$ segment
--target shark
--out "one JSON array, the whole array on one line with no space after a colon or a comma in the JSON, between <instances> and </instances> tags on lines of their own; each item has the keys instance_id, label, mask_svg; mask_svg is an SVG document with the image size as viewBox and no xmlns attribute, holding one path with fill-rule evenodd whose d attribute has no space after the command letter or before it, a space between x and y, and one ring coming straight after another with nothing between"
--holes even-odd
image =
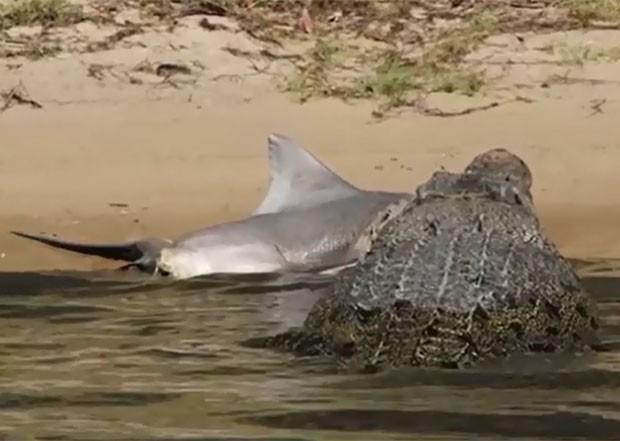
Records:
<instances>
[{"instance_id":1,"label":"shark","mask_svg":"<svg viewBox=\"0 0 620 441\"><path fill-rule=\"evenodd\" d=\"M267 138L270 178L266 193L256 208L244 218L212 225L183 235L175 239L145 238L139 240L115 243L83 243L60 239L53 236L32 234L19 231L9 231L14 235L63 250L125 262L118 270L134 269L179 280L212 274L232 274L306 272L333 273L355 264L367 251L367 242L364 238L364 231L387 207L412 197L411 193L361 189L342 178L292 138L282 134L272 133Z\"/></svg>"}]
</instances>

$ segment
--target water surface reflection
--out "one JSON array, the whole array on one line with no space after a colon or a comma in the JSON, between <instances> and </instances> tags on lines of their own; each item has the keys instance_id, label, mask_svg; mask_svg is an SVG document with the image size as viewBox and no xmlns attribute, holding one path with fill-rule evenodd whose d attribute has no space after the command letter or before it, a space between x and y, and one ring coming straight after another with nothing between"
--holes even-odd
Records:
<instances>
[{"instance_id":1,"label":"water surface reflection","mask_svg":"<svg viewBox=\"0 0 620 441\"><path fill-rule=\"evenodd\" d=\"M354 440L401 439L432 440L522 439L535 440L618 440L620 435L620 287L617 261L580 261L576 263L600 305L609 351L579 356L520 357L507 363L485 365L470 371L403 369L371 375L337 375L317 361L293 359L287 355L251 349L236 344L248 337L298 325L328 279L315 277L285 278L272 276L218 277L175 283L147 279L135 275L62 273L0 273L0 433L10 439L81 440L260 440Z\"/></svg>"}]
</instances>

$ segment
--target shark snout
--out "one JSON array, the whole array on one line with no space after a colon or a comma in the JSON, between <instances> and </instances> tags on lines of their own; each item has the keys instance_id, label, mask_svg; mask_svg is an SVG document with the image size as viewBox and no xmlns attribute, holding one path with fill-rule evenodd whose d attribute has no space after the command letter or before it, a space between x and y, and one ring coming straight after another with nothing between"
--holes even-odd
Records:
<instances>
[{"instance_id":1,"label":"shark snout","mask_svg":"<svg viewBox=\"0 0 620 441\"><path fill-rule=\"evenodd\" d=\"M209 268L204 268L204 263L199 269L198 267L200 260L196 258L195 253L188 249L166 247L161 250L157 263L157 267L161 272L174 278L175 279L186 279L201 274L210 273Z\"/></svg>"}]
</instances>

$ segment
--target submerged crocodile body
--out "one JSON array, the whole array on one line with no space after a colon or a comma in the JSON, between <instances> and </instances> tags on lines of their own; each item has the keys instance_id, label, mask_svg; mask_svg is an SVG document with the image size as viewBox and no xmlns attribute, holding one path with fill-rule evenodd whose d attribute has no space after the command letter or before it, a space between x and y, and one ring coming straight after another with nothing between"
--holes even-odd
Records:
<instances>
[{"instance_id":1,"label":"submerged crocodile body","mask_svg":"<svg viewBox=\"0 0 620 441\"><path fill-rule=\"evenodd\" d=\"M367 231L368 252L359 264L340 273L330 288L312 307L302 327L273 336L249 340L249 345L291 351L300 355L323 355L335 357L342 366L356 370L403 366L436 366L456 368L470 366L483 359L506 356L512 353L553 352L584 349L597 343L598 314L596 304L584 289L573 268L545 235L534 210L530 189L532 182L530 170L520 158L503 149L493 149L475 157L462 173L437 172L416 190L416 195L386 209Z\"/></svg>"}]
</instances>

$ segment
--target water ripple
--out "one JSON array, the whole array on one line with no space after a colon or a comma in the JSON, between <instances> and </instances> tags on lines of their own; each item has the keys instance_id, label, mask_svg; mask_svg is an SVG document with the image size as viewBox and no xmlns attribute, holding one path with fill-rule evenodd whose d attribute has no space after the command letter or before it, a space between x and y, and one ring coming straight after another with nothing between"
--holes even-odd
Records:
<instances>
[{"instance_id":1,"label":"water ripple","mask_svg":"<svg viewBox=\"0 0 620 441\"><path fill-rule=\"evenodd\" d=\"M0 433L7 439L76 440L324 440L402 440L469 440L560 439L617 440L620 428L620 279L613 277L619 262L581 261L576 263L600 306L606 351L571 356L519 357L465 371L403 368L371 375L339 375L319 360L296 359L288 355L242 347L239 343L247 338L299 325L330 278L306 275L214 276L176 283L139 276L114 273L0 273Z\"/></svg>"}]
</instances>

